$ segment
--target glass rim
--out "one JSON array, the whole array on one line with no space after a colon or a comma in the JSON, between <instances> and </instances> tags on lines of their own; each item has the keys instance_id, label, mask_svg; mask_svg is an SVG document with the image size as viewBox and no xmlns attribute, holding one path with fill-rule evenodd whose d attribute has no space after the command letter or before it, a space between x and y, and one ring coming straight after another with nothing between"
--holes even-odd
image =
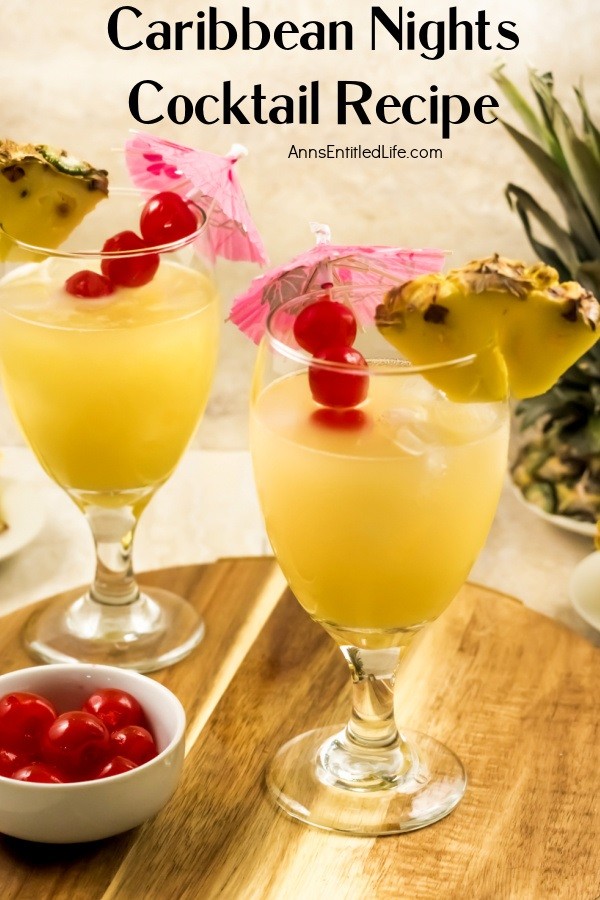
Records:
<instances>
[{"instance_id":1,"label":"glass rim","mask_svg":"<svg viewBox=\"0 0 600 900\"><path fill-rule=\"evenodd\" d=\"M139 249L113 251L93 250L89 249L73 250L58 248L50 248L32 244L15 237L6 230L0 221L0 237L4 236L17 248L37 256L41 255L48 258L55 258L80 260L127 259L146 256L150 253L164 253L173 252L195 242L206 230L215 200L211 200L206 210L190 198L186 198L188 204L194 207L194 212L200 216L202 220L197 229L193 232L178 240L158 245L152 245ZM112 196L129 196L147 200L158 192L127 188L110 188L107 200ZM10 255L5 261L10 262Z\"/></svg>"},{"instance_id":2,"label":"glass rim","mask_svg":"<svg viewBox=\"0 0 600 900\"><path fill-rule=\"evenodd\" d=\"M369 368L363 370L352 364L319 359L301 348L288 344L273 332L273 319L287 307L324 292L322 287L299 295L286 301L270 311L267 320L263 341L267 341L273 350L290 360L307 367L358 374L373 375L401 376L416 375L443 369L463 367L474 363L482 354L493 350L494 342L492 338L475 350L460 356L432 363L414 364L404 357L382 356L365 357ZM334 286L331 290L336 294L351 293L365 293L373 290L373 288ZM381 287L386 291L398 285L390 284Z\"/></svg>"}]
</instances>

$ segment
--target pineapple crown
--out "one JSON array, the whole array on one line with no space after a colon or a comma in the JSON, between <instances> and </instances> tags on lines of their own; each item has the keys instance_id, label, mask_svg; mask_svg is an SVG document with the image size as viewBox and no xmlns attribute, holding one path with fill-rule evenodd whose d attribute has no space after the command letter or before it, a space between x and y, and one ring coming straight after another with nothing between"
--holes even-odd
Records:
<instances>
[{"instance_id":1,"label":"pineapple crown","mask_svg":"<svg viewBox=\"0 0 600 900\"><path fill-rule=\"evenodd\" d=\"M525 125L528 136L504 121L504 127L534 165L555 194L563 210L564 223L560 224L523 188L511 183L506 188L508 203L519 215L529 241L537 256L558 270L561 279L574 279L598 295L600 287L600 129L591 116L582 87L573 88L582 120L578 131L554 94L554 81L551 73L540 74L532 69L529 74L530 85L540 112L534 110L512 82L505 76L501 64L493 71L493 77ZM526 428L540 419L546 430L552 429L558 439L566 438L585 457L600 457L600 343L597 343L569 369L547 393L521 402L517 409L521 427Z\"/></svg>"},{"instance_id":2,"label":"pineapple crown","mask_svg":"<svg viewBox=\"0 0 600 900\"><path fill-rule=\"evenodd\" d=\"M504 73L500 64L491 75L524 123L527 135L504 120L502 124L526 155L555 194L562 208L564 221L560 223L523 188L511 183L506 186L506 197L511 207L519 215L529 241L537 257L557 270L561 281L576 280L598 296L600 288L600 130L590 113L582 87L574 88L581 117L580 128L576 128L555 95L553 73L540 74L534 70L529 71L529 82L538 107L537 112Z\"/></svg>"}]
</instances>

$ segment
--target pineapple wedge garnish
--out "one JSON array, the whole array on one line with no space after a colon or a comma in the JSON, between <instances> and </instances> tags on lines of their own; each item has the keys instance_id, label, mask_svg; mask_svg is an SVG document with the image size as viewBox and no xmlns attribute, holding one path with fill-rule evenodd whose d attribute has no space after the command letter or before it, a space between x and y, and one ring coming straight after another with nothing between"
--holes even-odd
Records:
<instances>
[{"instance_id":1,"label":"pineapple wedge garnish","mask_svg":"<svg viewBox=\"0 0 600 900\"><path fill-rule=\"evenodd\" d=\"M427 373L430 380L456 400L475 401L502 399L510 393L517 398L531 397L546 392L562 373L592 346L600 335L600 302L576 282L560 283L556 270L541 263L531 266L496 255L450 271L446 274L425 275L390 290L376 312L376 324L382 335L414 364L423 365L456 359L475 353L479 353L476 365L459 366Z\"/></svg>"},{"instance_id":2,"label":"pineapple wedge garnish","mask_svg":"<svg viewBox=\"0 0 600 900\"><path fill-rule=\"evenodd\" d=\"M30 245L51 248L58 247L96 204L108 194L108 180L106 171L94 168L87 163L45 145L21 145L9 140L0 140L0 259L17 258L12 241L3 232Z\"/></svg>"}]
</instances>

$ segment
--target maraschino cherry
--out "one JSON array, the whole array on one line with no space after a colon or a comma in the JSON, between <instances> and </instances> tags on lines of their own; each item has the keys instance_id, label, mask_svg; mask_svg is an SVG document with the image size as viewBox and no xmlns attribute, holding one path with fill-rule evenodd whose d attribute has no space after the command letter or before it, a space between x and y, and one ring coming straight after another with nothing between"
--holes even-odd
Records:
<instances>
[{"instance_id":1,"label":"maraschino cherry","mask_svg":"<svg viewBox=\"0 0 600 900\"><path fill-rule=\"evenodd\" d=\"M319 351L314 356L315 360L341 364L339 368L315 365L309 367L308 379L313 399L318 403L324 406L340 409L355 407L367 397L369 378L367 371L367 362L359 351L349 346L331 346Z\"/></svg>"},{"instance_id":2,"label":"maraschino cherry","mask_svg":"<svg viewBox=\"0 0 600 900\"><path fill-rule=\"evenodd\" d=\"M101 262L102 275L89 270L78 271L65 282L65 290L72 295L84 299L95 299L113 294L115 287L140 287L150 282L155 276L160 260L159 254L151 252L152 248L179 241L195 232L198 226L197 220L191 208L181 196L173 192L163 191L148 199L140 215L140 228L142 236L130 230L121 231L106 240L102 248L103 253L126 254L122 256L106 257ZM147 248L149 253L140 253Z\"/></svg>"},{"instance_id":3,"label":"maraschino cherry","mask_svg":"<svg viewBox=\"0 0 600 900\"><path fill-rule=\"evenodd\" d=\"M295 319L293 329L294 338L302 349L310 352L315 360L338 365L310 365L308 375L309 386L314 400L319 404L332 410L348 410L360 404L367 397L369 380L367 363L361 353L352 347L357 335L357 323L352 310L345 304L332 299L325 293L315 301L302 309ZM322 422L332 427L340 427L344 420L333 417Z\"/></svg>"},{"instance_id":4,"label":"maraschino cherry","mask_svg":"<svg viewBox=\"0 0 600 900\"><path fill-rule=\"evenodd\" d=\"M305 350L314 354L329 346L351 346L356 338L357 330L356 320L351 309L346 305L324 296L303 308L294 321L293 333L298 344Z\"/></svg>"}]
</instances>

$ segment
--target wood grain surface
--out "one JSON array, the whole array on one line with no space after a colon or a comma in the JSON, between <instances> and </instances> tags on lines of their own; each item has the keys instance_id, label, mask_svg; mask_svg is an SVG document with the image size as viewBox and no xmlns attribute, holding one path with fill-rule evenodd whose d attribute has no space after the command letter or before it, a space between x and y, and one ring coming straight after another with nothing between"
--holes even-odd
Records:
<instances>
[{"instance_id":1,"label":"wood grain surface","mask_svg":"<svg viewBox=\"0 0 600 900\"><path fill-rule=\"evenodd\" d=\"M181 784L168 806L152 820L128 834L92 844L61 847L0 838L0 897L5 898L55 898L121 900L219 897L248 900L378 898L489 900L597 899L600 895L600 752L600 657L598 649L562 626L501 595L467 584L449 610L429 629L402 671L397 690L397 718L409 728L426 731L449 744L462 759L470 776L466 796L449 818L418 832L376 839L339 836L297 824L277 811L265 794L262 778L266 761L287 738L313 727L344 720L349 707L348 674L341 656L325 633L308 618L290 594L275 563L269 559L241 559L150 573L143 580L184 592L205 617L208 634L192 656L155 676L178 694L188 714L187 757ZM0 633L2 671L30 664L17 639L28 609L3 618Z\"/></svg>"}]
</instances>

